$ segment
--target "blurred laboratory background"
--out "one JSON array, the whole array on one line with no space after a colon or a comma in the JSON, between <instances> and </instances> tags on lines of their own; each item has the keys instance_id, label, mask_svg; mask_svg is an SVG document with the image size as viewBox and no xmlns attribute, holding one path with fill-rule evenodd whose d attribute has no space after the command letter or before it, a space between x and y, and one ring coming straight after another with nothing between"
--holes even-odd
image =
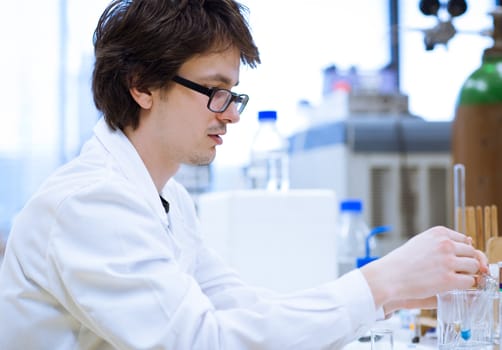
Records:
<instances>
[{"instance_id":1,"label":"blurred laboratory background","mask_svg":"<svg viewBox=\"0 0 502 350\"><path fill-rule=\"evenodd\" d=\"M437 8L438 1L402 0L328 0L286 1L241 0L249 9L249 21L261 54L262 64L256 69L242 68L238 92L250 94L250 101L238 124L230 126L213 164L201 167L183 166L176 176L194 197L207 233L229 260L237 249L229 235L246 235L244 227L264 222L274 227L258 236L255 226L246 238L239 238L244 250L251 251L267 244L269 251L259 252L264 260L280 251L291 268L300 247L308 257L317 256L319 280L339 271L329 266L334 258L336 229L340 227L342 201L351 200L350 208L358 208L368 229L386 226L389 231L372 239L370 244L376 255L382 255L416 233L435 225L452 226L452 127L460 91L470 75L481 66L485 50L493 45L493 12L498 4L495 0L445 1ZM99 117L92 100L90 82L93 63L92 35L95 25L108 0L52 0L48 1L3 1L0 16L3 49L0 58L3 114L0 132L0 236L5 243L13 219L29 197L54 169L77 155ZM287 189L278 187L265 207L253 191L251 153L255 136L260 126L259 115L263 110L273 114L277 130L288 142ZM285 242L296 244L289 259ZM273 225L274 220L287 221L289 226ZM324 263L327 271L319 270Z\"/></svg>"}]
</instances>

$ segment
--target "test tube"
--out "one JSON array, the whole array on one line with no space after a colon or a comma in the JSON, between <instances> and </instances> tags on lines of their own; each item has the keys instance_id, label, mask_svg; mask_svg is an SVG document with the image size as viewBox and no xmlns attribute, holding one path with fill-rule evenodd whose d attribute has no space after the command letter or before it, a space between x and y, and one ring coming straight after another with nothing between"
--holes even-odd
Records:
<instances>
[{"instance_id":1,"label":"test tube","mask_svg":"<svg viewBox=\"0 0 502 350\"><path fill-rule=\"evenodd\" d=\"M498 333L496 330L495 335L496 339L498 335L498 342L500 345L502 334L502 299L501 301L502 293L502 261L498 261L497 264L499 271L498 277L499 287L499 294L498 315Z\"/></svg>"},{"instance_id":2,"label":"test tube","mask_svg":"<svg viewBox=\"0 0 502 350\"><path fill-rule=\"evenodd\" d=\"M498 274L499 282L499 292L502 292L502 261L500 261L497 263L499 270L499 276Z\"/></svg>"},{"instance_id":3,"label":"test tube","mask_svg":"<svg viewBox=\"0 0 502 350\"><path fill-rule=\"evenodd\" d=\"M465 195L465 168L463 164L455 164L454 167L454 227L455 231L460 232L466 234L466 230Z\"/></svg>"}]
</instances>

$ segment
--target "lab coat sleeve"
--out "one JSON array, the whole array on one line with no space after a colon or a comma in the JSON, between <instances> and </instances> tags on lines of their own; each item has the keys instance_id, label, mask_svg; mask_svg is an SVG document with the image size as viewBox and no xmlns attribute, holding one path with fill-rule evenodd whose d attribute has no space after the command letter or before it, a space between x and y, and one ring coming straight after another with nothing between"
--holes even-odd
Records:
<instances>
[{"instance_id":1,"label":"lab coat sleeve","mask_svg":"<svg viewBox=\"0 0 502 350\"><path fill-rule=\"evenodd\" d=\"M374 302L369 286L359 270L349 273L338 280L318 287L286 295L282 295L257 286L246 286L236 272L232 269L212 250L202 243L199 248L194 276L203 292L210 300L215 309L219 324L224 331L230 348L254 347L258 344L260 349L265 348L320 349L341 347L366 331L383 314L382 310L375 311ZM192 232L200 233L199 224L190 197L179 185L176 192L176 202L185 217L193 219L186 220L194 225Z\"/></svg>"},{"instance_id":2,"label":"lab coat sleeve","mask_svg":"<svg viewBox=\"0 0 502 350\"><path fill-rule=\"evenodd\" d=\"M338 349L367 331L377 318L374 302L368 284L359 270L355 270L332 282L313 288L286 294L280 294L261 288L246 286L234 271L225 266L224 262L209 249L199 256L198 270L195 275L203 291L209 298L213 306L219 311L228 311L216 313L220 324L225 331L232 330L236 335L248 337L248 339L240 339L231 345L250 344L260 344L259 349L264 348L263 344L273 344L270 348L313 349ZM266 339L268 334L270 343Z\"/></svg>"},{"instance_id":3,"label":"lab coat sleeve","mask_svg":"<svg viewBox=\"0 0 502 350\"><path fill-rule=\"evenodd\" d=\"M357 272L348 275L339 280L314 289L283 297L268 295L263 296L244 286L214 257L200 248L196 278L180 269L175 258L175 245L145 202L139 200L133 189L112 179L91 185L68 196L58 207L49 240L47 255L48 265L49 291L84 327L118 349L312 349L337 348L349 341L360 328L374 320L375 310L363 277Z\"/></svg>"}]
</instances>

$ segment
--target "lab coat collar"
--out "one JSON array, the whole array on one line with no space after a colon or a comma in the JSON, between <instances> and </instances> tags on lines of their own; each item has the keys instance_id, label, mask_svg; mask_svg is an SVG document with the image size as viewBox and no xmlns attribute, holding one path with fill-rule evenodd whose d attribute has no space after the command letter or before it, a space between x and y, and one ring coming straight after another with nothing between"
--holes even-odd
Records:
<instances>
[{"instance_id":1,"label":"lab coat collar","mask_svg":"<svg viewBox=\"0 0 502 350\"><path fill-rule=\"evenodd\" d=\"M150 206L159 217L165 227L168 227L168 219L161 202L159 194L151 177L144 163L133 145L124 133L120 129L112 130L102 117L94 128L94 133L99 141L117 162L120 168L124 174L131 182L137 186L137 190L140 196L143 196Z\"/></svg>"},{"instance_id":2,"label":"lab coat collar","mask_svg":"<svg viewBox=\"0 0 502 350\"><path fill-rule=\"evenodd\" d=\"M176 198L174 186L175 179L170 179L161 191L160 195L171 204L170 206L168 218L169 223L169 227L173 230L177 230L179 225L185 227L185 221L182 214L179 209L178 205L175 205L177 199Z\"/></svg>"}]
</instances>

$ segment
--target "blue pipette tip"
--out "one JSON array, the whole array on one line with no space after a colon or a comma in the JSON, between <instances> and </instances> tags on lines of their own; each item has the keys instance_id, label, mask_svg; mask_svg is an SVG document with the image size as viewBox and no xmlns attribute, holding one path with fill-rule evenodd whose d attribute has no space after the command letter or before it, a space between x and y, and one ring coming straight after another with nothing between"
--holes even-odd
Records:
<instances>
[{"instance_id":1,"label":"blue pipette tip","mask_svg":"<svg viewBox=\"0 0 502 350\"><path fill-rule=\"evenodd\" d=\"M469 340L471 336L471 330L469 329L465 330L461 330L461 335L462 339L467 340Z\"/></svg>"}]
</instances>

